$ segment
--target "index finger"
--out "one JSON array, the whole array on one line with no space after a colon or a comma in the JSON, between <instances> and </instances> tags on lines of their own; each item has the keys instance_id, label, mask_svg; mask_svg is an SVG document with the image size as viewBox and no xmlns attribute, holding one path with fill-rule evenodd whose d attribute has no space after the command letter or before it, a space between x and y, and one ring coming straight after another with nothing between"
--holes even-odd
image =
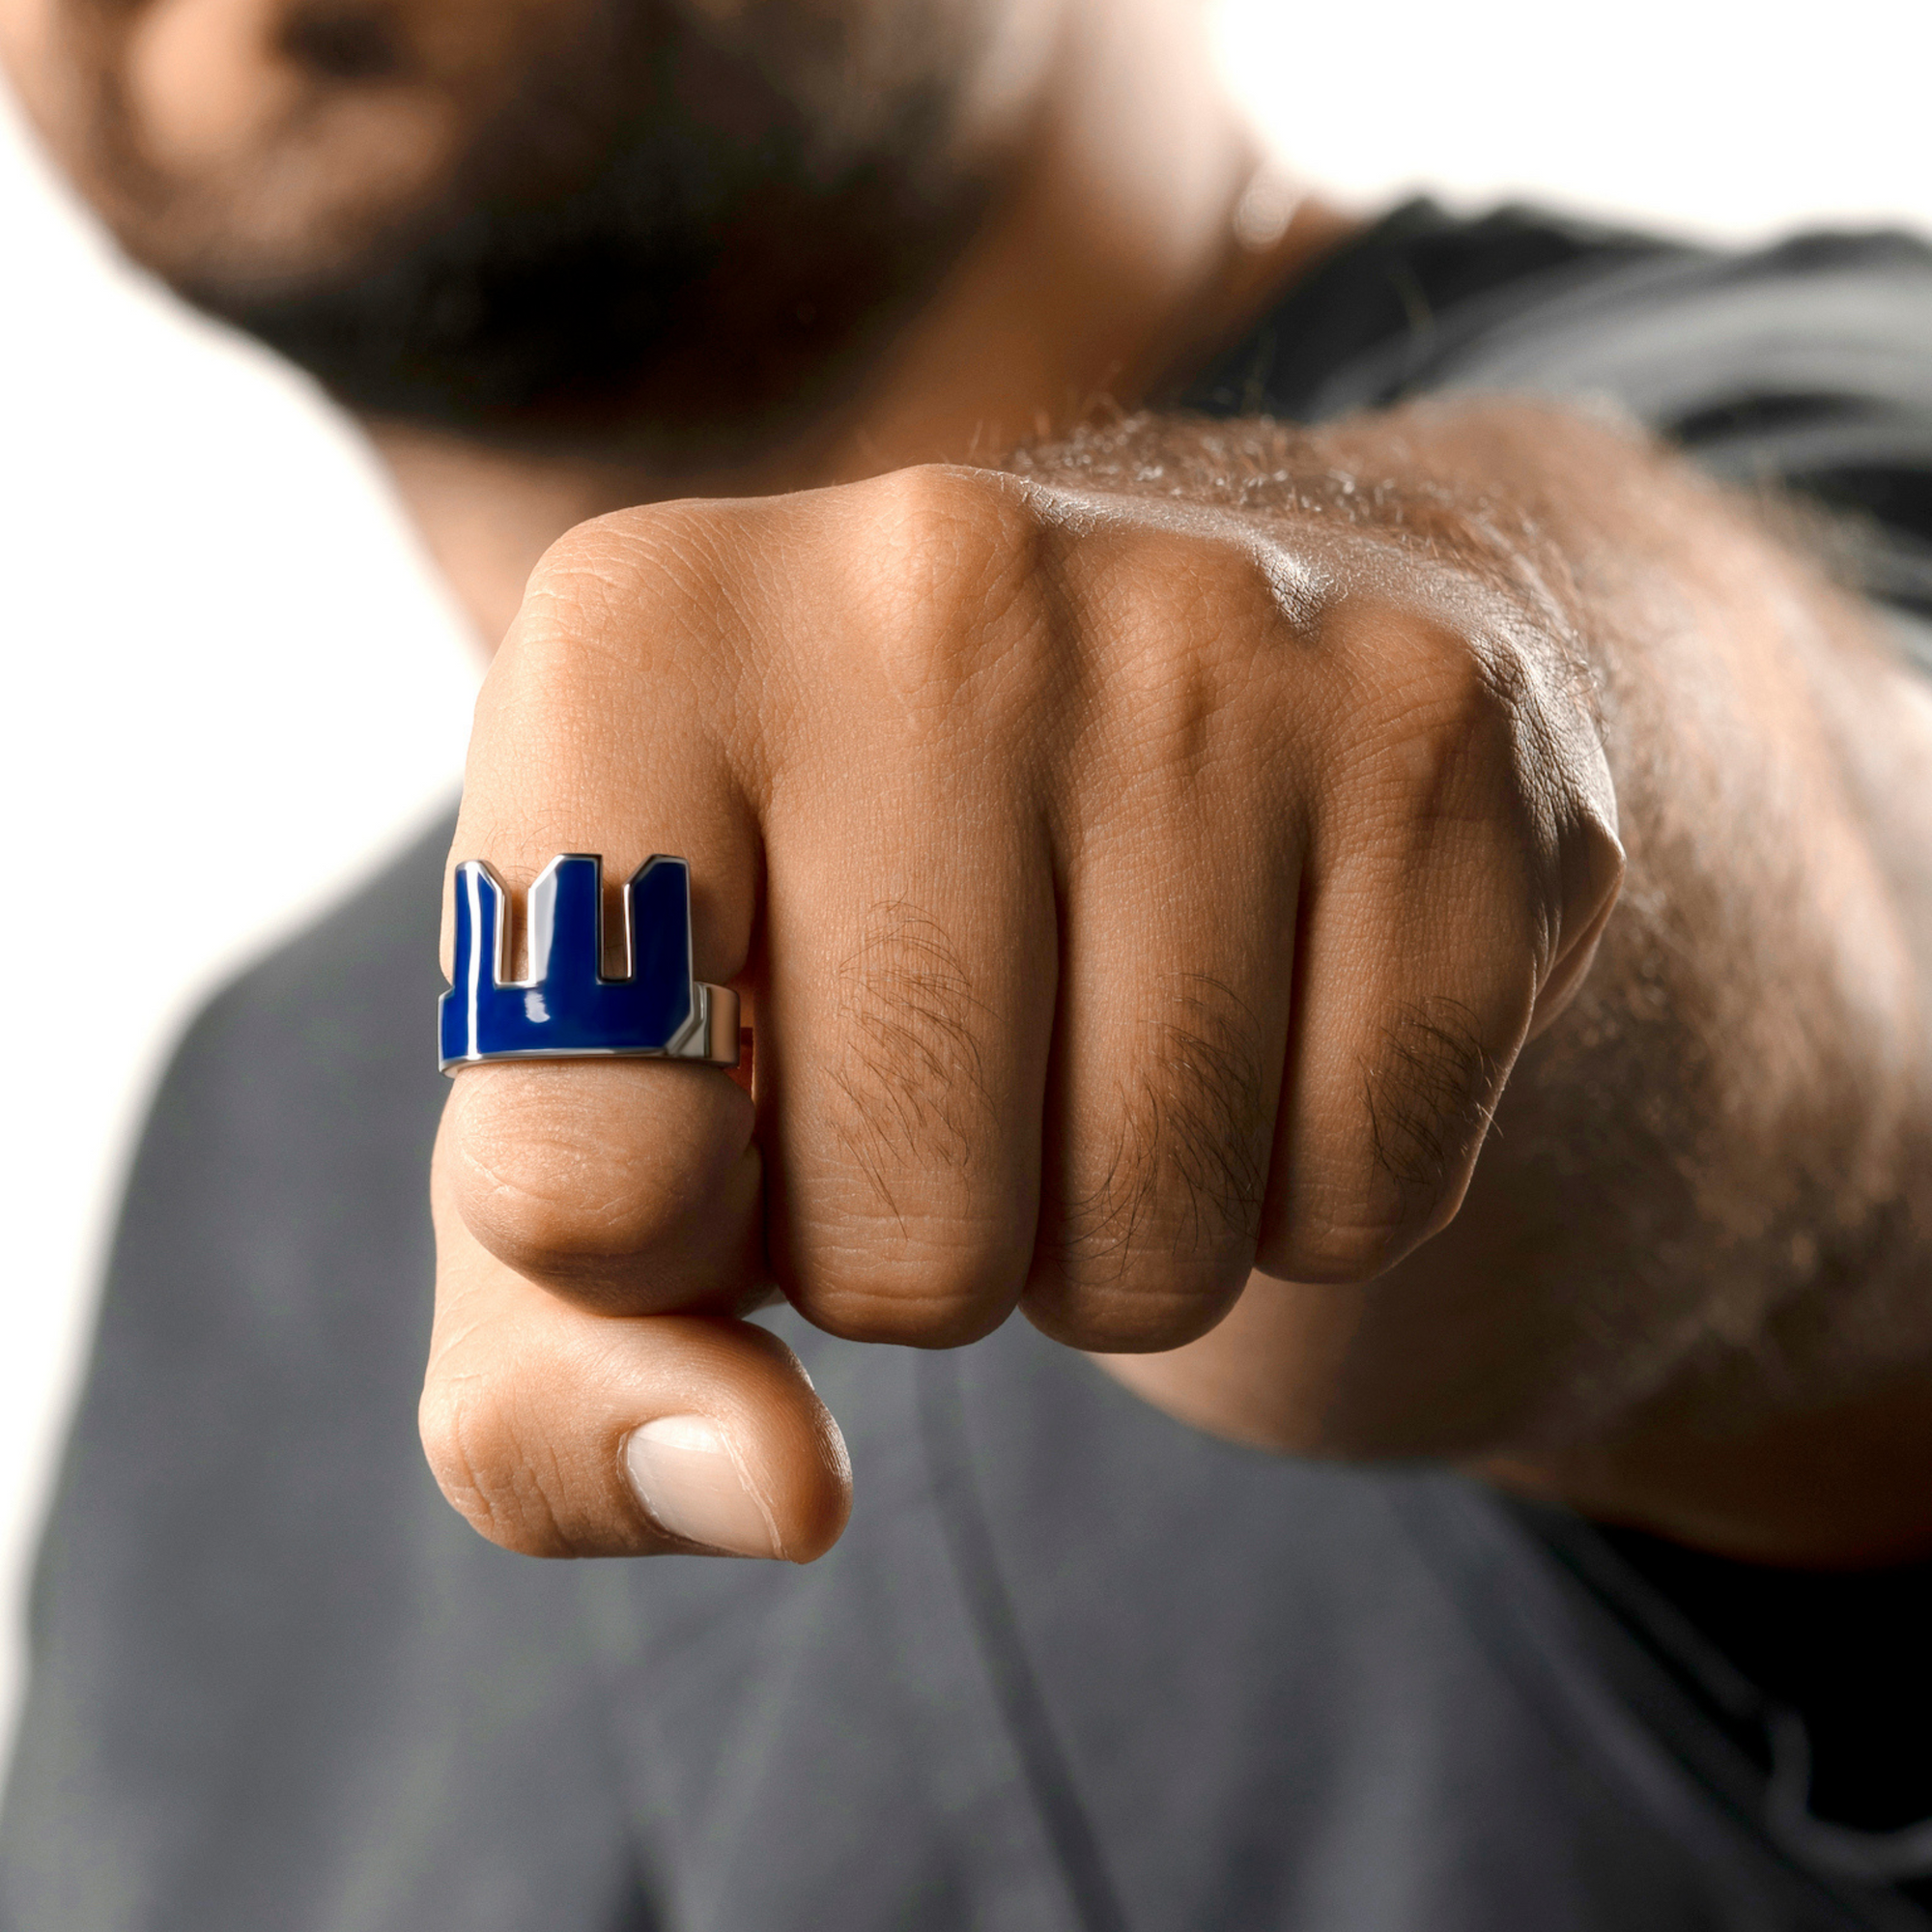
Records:
<instances>
[{"instance_id":1,"label":"index finger","mask_svg":"<svg viewBox=\"0 0 1932 1932\"><path fill-rule=\"evenodd\" d=\"M635 515L576 531L547 556L479 698L453 858L486 860L506 885L512 972L520 970L524 895L559 852L592 851L605 856L607 975L620 972L609 950L622 883L649 856L674 851L690 863L693 967L699 981L726 982L743 975L753 939L759 861L756 815L716 724L744 715L729 685L746 614L724 586L725 572L696 563L675 517ZM715 1067L678 1063L601 1059L570 1065L509 1061L461 1070L449 1104L449 1179L454 1205L476 1240L527 1280L610 1313L744 1306L764 1283L760 1171L748 1097ZM450 968L451 907L445 898L445 972Z\"/></svg>"}]
</instances>

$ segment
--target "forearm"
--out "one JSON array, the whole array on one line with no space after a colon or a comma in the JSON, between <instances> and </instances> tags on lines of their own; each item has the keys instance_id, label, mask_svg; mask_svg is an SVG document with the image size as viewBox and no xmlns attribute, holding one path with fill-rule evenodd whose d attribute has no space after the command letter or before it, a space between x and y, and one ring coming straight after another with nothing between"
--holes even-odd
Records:
<instances>
[{"instance_id":1,"label":"forearm","mask_svg":"<svg viewBox=\"0 0 1932 1932\"><path fill-rule=\"evenodd\" d=\"M1612 770L1628 867L1624 895L1578 998L1528 1046L1510 1080L1463 1212L1446 1233L1364 1291L1260 1291L1190 1373L1207 1379L1177 1406L1263 1439L1347 1452L1511 1454L1553 1466L1656 1432L1752 1432L1779 1410L1817 1412L1909 1372L1932 1351L1932 1298L1924 1294L1931 1134L1924 1016L1932 921L1932 706L1870 620L1800 549L1676 462L1602 424L1513 404L1362 418L1309 437L1152 425L1036 466L1052 478L1223 502L1305 545L1338 520L1469 577L1546 629L1551 661L1576 663ZM1302 1351L1325 1364L1319 1403L1300 1387L1274 1401L1240 1367L1284 1354L1252 1346L1261 1321L1300 1329ZM1436 1346L1414 1348L1419 1306Z\"/></svg>"}]
</instances>

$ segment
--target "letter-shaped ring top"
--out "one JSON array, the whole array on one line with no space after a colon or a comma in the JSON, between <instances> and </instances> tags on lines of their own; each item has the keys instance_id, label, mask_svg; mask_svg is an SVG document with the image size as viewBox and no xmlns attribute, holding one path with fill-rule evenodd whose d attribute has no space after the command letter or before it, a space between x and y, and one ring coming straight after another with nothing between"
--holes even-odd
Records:
<instances>
[{"instance_id":1,"label":"letter-shaped ring top","mask_svg":"<svg viewBox=\"0 0 1932 1932\"><path fill-rule=\"evenodd\" d=\"M736 1065L739 1059L739 1000L733 990L698 982L693 977L688 864L680 857L653 856L624 889L624 976L604 978L602 859L595 855L564 854L553 860L530 888L526 901L528 978L509 980L507 899L503 886L486 863L472 859L457 867L453 986L440 1001L440 1066L447 1074L466 1065L500 1060L591 1057L657 1057Z\"/></svg>"}]
</instances>

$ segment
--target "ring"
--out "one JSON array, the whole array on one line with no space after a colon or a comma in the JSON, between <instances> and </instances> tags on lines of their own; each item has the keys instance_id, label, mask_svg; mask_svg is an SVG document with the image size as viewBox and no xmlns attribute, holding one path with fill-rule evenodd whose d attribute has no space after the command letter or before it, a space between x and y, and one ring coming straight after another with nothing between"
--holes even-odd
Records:
<instances>
[{"instance_id":1,"label":"ring","mask_svg":"<svg viewBox=\"0 0 1932 1932\"><path fill-rule=\"evenodd\" d=\"M532 885L526 899L528 978L509 980L506 889L486 862L471 859L457 866L453 984L439 1005L441 1071L489 1061L617 1057L665 1058L735 1067L740 1058L739 997L733 990L695 980L692 960L689 867L681 857L653 856L628 881L623 896L625 972L615 980L604 977L602 857L564 854L554 859Z\"/></svg>"}]
</instances>

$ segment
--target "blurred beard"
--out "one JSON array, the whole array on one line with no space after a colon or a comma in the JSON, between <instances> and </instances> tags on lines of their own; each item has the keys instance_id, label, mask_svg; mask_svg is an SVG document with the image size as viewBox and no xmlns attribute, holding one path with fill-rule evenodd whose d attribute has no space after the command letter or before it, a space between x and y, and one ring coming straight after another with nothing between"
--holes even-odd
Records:
<instances>
[{"instance_id":1,"label":"blurred beard","mask_svg":"<svg viewBox=\"0 0 1932 1932\"><path fill-rule=\"evenodd\" d=\"M943 81L899 86L892 99L852 99L842 131L823 101L810 105L744 48L726 49L654 7L614 4L553 64L530 74L513 104L480 131L436 202L393 222L349 260L309 275L266 278L219 266L172 275L180 294L296 361L348 408L524 445L612 449L668 463L716 462L767 447L835 408L964 245L986 203L987 184L956 159L958 104Z\"/></svg>"}]
</instances>

